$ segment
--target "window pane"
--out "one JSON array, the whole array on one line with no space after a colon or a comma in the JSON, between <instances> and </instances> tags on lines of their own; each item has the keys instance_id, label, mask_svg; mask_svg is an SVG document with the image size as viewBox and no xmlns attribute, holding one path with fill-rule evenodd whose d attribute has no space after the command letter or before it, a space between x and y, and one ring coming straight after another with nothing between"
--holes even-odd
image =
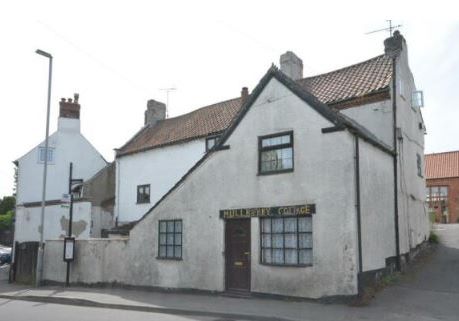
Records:
<instances>
[{"instance_id":1,"label":"window pane","mask_svg":"<svg viewBox=\"0 0 459 321\"><path fill-rule=\"evenodd\" d=\"M299 232L312 232L312 218L310 217L300 217L298 218L299 222Z\"/></svg>"},{"instance_id":2,"label":"window pane","mask_svg":"<svg viewBox=\"0 0 459 321\"><path fill-rule=\"evenodd\" d=\"M297 250L285 250L285 263L288 264L296 264L298 263L297 259L298 260Z\"/></svg>"},{"instance_id":3,"label":"window pane","mask_svg":"<svg viewBox=\"0 0 459 321\"><path fill-rule=\"evenodd\" d=\"M283 159L282 162L282 169L289 169L293 168L293 160L291 159Z\"/></svg>"},{"instance_id":4,"label":"window pane","mask_svg":"<svg viewBox=\"0 0 459 321\"><path fill-rule=\"evenodd\" d=\"M312 264L313 257L312 254L312 250L300 250L299 253L299 264Z\"/></svg>"},{"instance_id":5,"label":"window pane","mask_svg":"<svg viewBox=\"0 0 459 321\"><path fill-rule=\"evenodd\" d=\"M279 249L274 249L273 252L272 263L275 263L280 264L284 263L283 256L283 250Z\"/></svg>"},{"instance_id":6,"label":"window pane","mask_svg":"<svg viewBox=\"0 0 459 321\"><path fill-rule=\"evenodd\" d=\"M166 246L160 246L159 256L161 257L165 257L166 255Z\"/></svg>"},{"instance_id":7,"label":"window pane","mask_svg":"<svg viewBox=\"0 0 459 321\"><path fill-rule=\"evenodd\" d=\"M284 221L285 228L285 232L296 232L297 222L297 218L293 217L291 218L285 218Z\"/></svg>"},{"instance_id":8,"label":"window pane","mask_svg":"<svg viewBox=\"0 0 459 321\"><path fill-rule=\"evenodd\" d=\"M285 135L281 137L281 142L282 144L286 144L290 143L290 135Z\"/></svg>"},{"instance_id":9,"label":"window pane","mask_svg":"<svg viewBox=\"0 0 459 321\"><path fill-rule=\"evenodd\" d=\"M444 186L442 187L440 187L440 196L442 197L446 197L448 194L448 188Z\"/></svg>"},{"instance_id":10,"label":"window pane","mask_svg":"<svg viewBox=\"0 0 459 321\"><path fill-rule=\"evenodd\" d=\"M312 234L310 233L301 233L299 236L299 244L300 248L311 248L313 247L313 243Z\"/></svg>"},{"instance_id":11,"label":"window pane","mask_svg":"<svg viewBox=\"0 0 459 321\"><path fill-rule=\"evenodd\" d=\"M282 248L284 247L283 234L273 234L272 237L272 247L275 248Z\"/></svg>"},{"instance_id":12,"label":"window pane","mask_svg":"<svg viewBox=\"0 0 459 321\"><path fill-rule=\"evenodd\" d=\"M297 235L296 233L294 234L285 234L285 247L288 248L297 248Z\"/></svg>"},{"instance_id":13,"label":"window pane","mask_svg":"<svg viewBox=\"0 0 459 321\"><path fill-rule=\"evenodd\" d=\"M182 235L180 234L175 234L175 245L181 245L182 243Z\"/></svg>"},{"instance_id":14,"label":"window pane","mask_svg":"<svg viewBox=\"0 0 459 321\"><path fill-rule=\"evenodd\" d=\"M277 219L272 219L272 232L274 233L278 233L283 232L283 219L281 218L275 218Z\"/></svg>"},{"instance_id":15,"label":"window pane","mask_svg":"<svg viewBox=\"0 0 459 321\"><path fill-rule=\"evenodd\" d=\"M272 263L271 250L269 249L267 250L263 250L262 253L262 262L267 263Z\"/></svg>"},{"instance_id":16,"label":"window pane","mask_svg":"<svg viewBox=\"0 0 459 321\"><path fill-rule=\"evenodd\" d=\"M181 258L182 256L182 250L181 246L175 246L175 250L174 257L177 258Z\"/></svg>"},{"instance_id":17,"label":"window pane","mask_svg":"<svg viewBox=\"0 0 459 321\"><path fill-rule=\"evenodd\" d=\"M167 234L167 245L173 245L174 243L174 234Z\"/></svg>"},{"instance_id":18,"label":"window pane","mask_svg":"<svg viewBox=\"0 0 459 321\"><path fill-rule=\"evenodd\" d=\"M164 221L160 221L160 232L166 232L166 222Z\"/></svg>"},{"instance_id":19,"label":"window pane","mask_svg":"<svg viewBox=\"0 0 459 321\"><path fill-rule=\"evenodd\" d=\"M270 248L271 246L271 234L263 234L262 237L262 247L265 248Z\"/></svg>"},{"instance_id":20,"label":"window pane","mask_svg":"<svg viewBox=\"0 0 459 321\"><path fill-rule=\"evenodd\" d=\"M167 257L172 258L170 257L174 257L173 253L174 247L172 246L167 246Z\"/></svg>"},{"instance_id":21,"label":"window pane","mask_svg":"<svg viewBox=\"0 0 459 321\"><path fill-rule=\"evenodd\" d=\"M180 221L175 221L175 230L176 234L178 231L179 233L182 232L182 222Z\"/></svg>"},{"instance_id":22,"label":"window pane","mask_svg":"<svg viewBox=\"0 0 459 321\"><path fill-rule=\"evenodd\" d=\"M160 234L160 245L166 245L166 234Z\"/></svg>"},{"instance_id":23,"label":"window pane","mask_svg":"<svg viewBox=\"0 0 459 321\"><path fill-rule=\"evenodd\" d=\"M263 219L261 220L262 224L262 232L268 233L266 232L271 232L271 219Z\"/></svg>"},{"instance_id":24,"label":"window pane","mask_svg":"<svg viewBox=\"0 0 459 321\"><path fill-rule=\"evenodd\" d=\"M173 233L174 229L174 222L172 221L168 221L167 224L167 232L169 233Z\"/></svg>"}]
</instances>

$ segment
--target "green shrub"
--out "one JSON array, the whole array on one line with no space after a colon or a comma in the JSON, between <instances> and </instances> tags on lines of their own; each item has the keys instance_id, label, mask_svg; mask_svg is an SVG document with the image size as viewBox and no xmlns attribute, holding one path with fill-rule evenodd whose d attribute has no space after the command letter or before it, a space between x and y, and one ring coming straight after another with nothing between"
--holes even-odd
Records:
<instances>
[{"instance_id":1,"label":"green shrub","mask_svg":"<svg viewBox=\"0 0 459 321\"><path fill-rule=\"evenodd\" d=\"M431 243L435 243L435 244L439 243L439 238L437 234L436 234L432 231L430 232L429 241Z\"/></svg>"},{"instance_id":2,"label":"green shrub","mask_svg":"<svg viewBox=\"0 0 459 321\"><path fill-rule=\"evenodd\" d=\"M11 210L6 213L7 214L0 215L0 230L8 230L12 227L13 223L14 215L14 212Z\"/></svg>"}]
</instances>

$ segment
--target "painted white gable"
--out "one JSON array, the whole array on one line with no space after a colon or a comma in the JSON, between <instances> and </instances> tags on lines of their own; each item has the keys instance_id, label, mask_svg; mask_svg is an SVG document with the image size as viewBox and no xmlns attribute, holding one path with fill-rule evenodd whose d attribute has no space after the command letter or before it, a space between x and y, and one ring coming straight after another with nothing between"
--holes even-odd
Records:
<instances>
[{"instance_id":1,"label":"painted white gable","mask_svg":"<svg viewBox=\"0 0 459 321\"><path fill-rule=\"evenodd\" d=\"M205 139L198 139L188 142L150 150L121 157L116 160L116 169L117 183L115 213L120 224L138 220L195 164L205 154ZM146 203L137 203L137 186L146 184L150 185L150 201Z\"/></svg>"},{"instance_id":2,"label":"painted white gable","mask_svg":"<svg viewBox=\"0 0 459 321\"><path fill-rule=\"evenodd\" d=\"M63 194L68 192L69 164L73 161L73 177L85 180L91 177L107 164L101 155L80 132L80 120L60 117L58 123L58 130L49 137L49 146L52 150L53 158L48 164L47 183L46 200L57 200L61 199ZM45 144L44 141L23 156L18 159L18 173L17 204L41 201L42 195L43 169L44 165L39 158L40 148L44 148Z\"/></svg>"}]
</instances>

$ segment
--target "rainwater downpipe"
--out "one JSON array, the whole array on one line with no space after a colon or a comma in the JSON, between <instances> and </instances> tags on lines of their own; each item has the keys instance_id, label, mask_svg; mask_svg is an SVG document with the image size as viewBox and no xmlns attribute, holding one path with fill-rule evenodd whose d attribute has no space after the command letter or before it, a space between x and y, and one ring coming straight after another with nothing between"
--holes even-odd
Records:
<instances>
[{"instance_id":1,"label":"rainwater downpipe","mask_svg":"<svg viewBox=\"0 0 459 321\"><path fill-rule=\"evenodd\" d=\"M399 224L398 201L398 185L397 154L398 156L397 147L397 107L396 100L397 96L396 85L396 57L392 57L392 67L393 71L392 82L392 96L393 118L393 145L394 151L393 160L394 182L394 215L395 237L396 266L397 271L401 271L400 255Z\"/></svg>"}]
</instances>

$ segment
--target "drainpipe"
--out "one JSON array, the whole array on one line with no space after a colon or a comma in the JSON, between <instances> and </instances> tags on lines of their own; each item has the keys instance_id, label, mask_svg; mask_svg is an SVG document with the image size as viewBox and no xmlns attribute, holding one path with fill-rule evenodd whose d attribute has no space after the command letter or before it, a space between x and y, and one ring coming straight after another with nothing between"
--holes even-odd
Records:
<instances>
[{"instance_id":1,"label":"drainpipe","mask_svg":"<svg viewBox=\"0 0 459 321\"><path fill-rule=\"evenodd\" d=\"M358 292L359 297L362 293L362 284L361 275L363 271L362 243L361 222L361 212L360 189L360 167L359 158L360 160L359 151L359 139L357 135L354 135L355 141L355 172L356 194L356 203L357 225L358 249Z\"/></svg>"},{"instance_id":2,"label":"drainpipe","mask_svg":"<svg viewBox=\"0 0 459 321\"><path fill-rule=\"evenodd\" d=\"M396 268L399 272L401 270L400 255L400 251L399 224L398 201L398 185L397 154L398 156L397 147L397 108L396 99L397 95L396 86L396 57L392 57L392 67L393 71L392 82L392 96L393 118L393 141L394 151L393 160L394 182L394 215L395 237L396 263Z\"/></svg>"}]
</instances>

